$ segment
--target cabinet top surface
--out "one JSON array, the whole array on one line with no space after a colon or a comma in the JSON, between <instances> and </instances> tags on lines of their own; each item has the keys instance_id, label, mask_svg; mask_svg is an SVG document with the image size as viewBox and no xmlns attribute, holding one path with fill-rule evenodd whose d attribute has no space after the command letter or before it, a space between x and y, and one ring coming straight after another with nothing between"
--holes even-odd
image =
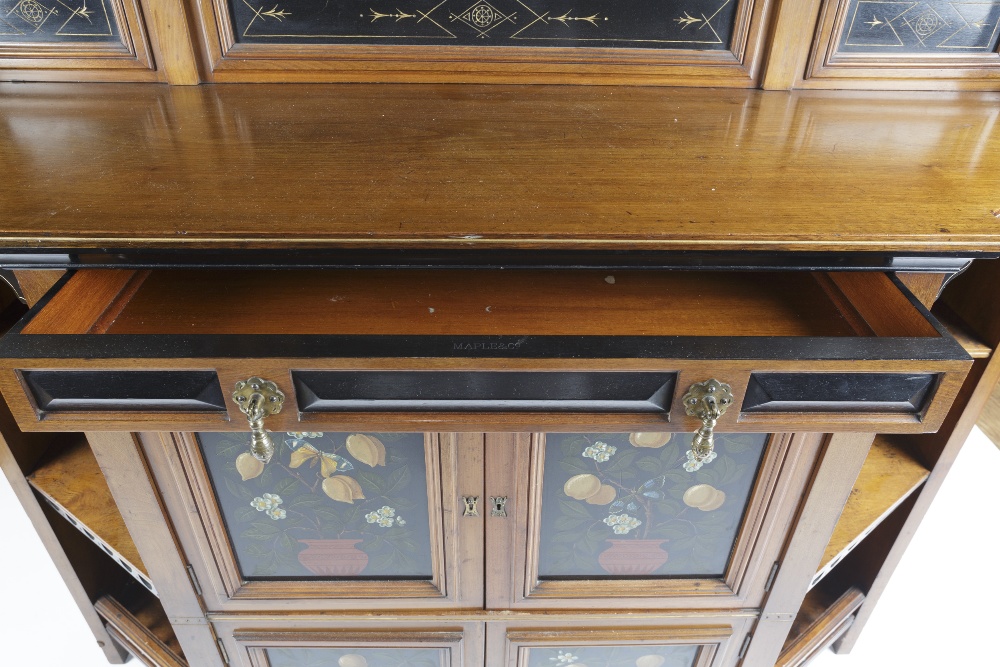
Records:
<instances>
[{"instance_id":1,"label":"cabinet top surface","mask_svg":"<svg viewBox=\"0 0 1000 667\"><path fill-rule=\"evenodd\" d=\"M1000 250L1000 94L772 92L731 90L604 87L417 85L244 85L185 87L131 84L0 84L0 211L3 217L0 247L15 248L547 248L689 250L969 252Z\"/></svg>"}]
</instances>

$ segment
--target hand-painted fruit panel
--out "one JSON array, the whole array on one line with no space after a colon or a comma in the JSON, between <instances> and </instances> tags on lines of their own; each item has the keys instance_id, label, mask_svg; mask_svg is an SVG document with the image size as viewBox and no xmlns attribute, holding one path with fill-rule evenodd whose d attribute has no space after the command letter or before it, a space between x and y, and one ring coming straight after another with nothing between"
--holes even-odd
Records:
<instances>
[{"instance_id":1,"label":"hand-painted fruit panel","mask_svg":"<svg viewBox=\"0 0 1000 667\"><path fill-rule=\"evenodd\" d=\"M285 649L267 649L267 656L270 667L445 667L446 649L396 648L374 649L345 648L289 648Z\"/></svg>"},{"instance_id":2,"label":"hand-painted fruit panel","mask_svg":"<svg viewBox=\"0 0 1000 667\"><path fill-rule=\"evenodd\" d=\"M690 450L692 435L660 433L603 434L546 434L541 509L539 576L544 579L600 576L661 577L722 577L729 561L768 439L766 434L715 434L715 452L699 461Z\"/></svg>"},{"instance_id":3,"label":"hand-painted fruit panel","mask_svg":"<svg viewBox=\"0 0 1000 667\"><path fill-rule=\"evenodd\" d=\"M249 453L246 435L235 433L199 433L198 439L241 571L247 579L294 578L378 578L431 579L432 573L424 434L398 434L306 432L284 434L270 463L261 463Z\"/></svg>"},{"instance_id":4,"label":"hand-painted fruit panel","mask_svg":"<svg viewBox=\"0 0 1000 667\"><path fill-rule=\"evenodd\" d=\"M663 646L648 645L639 646L591 646L547 648L528 648L528 659L526 667L690 667L694 664L699 646L689 645Z\"/></svg>"}]
</instances>

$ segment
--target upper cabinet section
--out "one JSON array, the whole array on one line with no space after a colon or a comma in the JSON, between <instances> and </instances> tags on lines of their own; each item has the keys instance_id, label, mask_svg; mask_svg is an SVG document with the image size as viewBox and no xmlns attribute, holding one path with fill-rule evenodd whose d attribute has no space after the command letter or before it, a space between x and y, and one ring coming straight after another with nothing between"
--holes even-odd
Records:
<instances>
[{"instance_id":1,"label":"upper cabinet section","mask_svg":"<svg viewBox=\"0 0 1000 667\"><path fill-rule=\"evenodd\" d=\"M973 2L942 0L801 0L636 0L629 2L538 0L344 0L322 4L303 0L105 0L1 0L0 9L0 80L157 81L179 84L246 82L478 83L639 85L784 89L795 88L856 88L912 90L994 90L1000 77L1000 0Z\"/></svg>"},{"instance_id":2,"label":"upper cabinet section","mask_svg":"<svg viewBox=\"0 0 1000 667\"><path fill-rule=\"evenodd\" d=\"M608 83L754 86L767 0L639 0L627 3L586 0L582 3L557 0L374 0L348 0L323 4L302 0L281 0L264 3L257 0L200 0L197 5L210 57L209 78L214 81L360 81Z\"/></svg>"}]
</instances>

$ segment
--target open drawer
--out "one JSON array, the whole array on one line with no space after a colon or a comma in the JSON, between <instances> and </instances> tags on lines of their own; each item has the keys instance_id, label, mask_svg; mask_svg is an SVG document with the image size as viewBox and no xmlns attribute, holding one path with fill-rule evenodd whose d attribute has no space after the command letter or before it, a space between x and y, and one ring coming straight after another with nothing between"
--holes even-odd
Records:
<instances>
[{"instance_id":1,"label":"open drawer","mask_svg":"<svg viewBox=\"0 0 1000 667\"><path fill-rule=\"evenodd\" d=\"M835 431L920 432L937 430L972 362L963 349L893 275L874 272L776 272L408 269L404 270L175 270L143 271L91 269L68 274L0 342L3 364L0 385L23 430L243 430L248 422L230 396L236 382L256 376L275 382L285 395L284 409L266 420L273 431L318 431L326 423L348 431L377 421L382 429L488 430L579 429L583 415L594 428L639 431L694 430L701 421L685 414L683 398L689 386L713 378L732 387L731 407L717 422L720 431Z\"/></svg>"}]
</instances>

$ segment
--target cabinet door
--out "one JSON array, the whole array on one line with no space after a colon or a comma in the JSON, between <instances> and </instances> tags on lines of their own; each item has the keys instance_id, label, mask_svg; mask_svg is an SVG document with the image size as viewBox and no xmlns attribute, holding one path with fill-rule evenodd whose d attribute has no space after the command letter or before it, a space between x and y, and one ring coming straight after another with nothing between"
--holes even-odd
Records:
<instances>
[{"instance_id":1,"label":"cabinet door","mask_svg":"<svg viewBox=\"0 0 1000 667\"><path fill-rule=\"evenodd\" d=\"M692 435L683 433L550 433L488 437L487 494L507 497L506 517L488 518L487 545L490 607L639 608L755 607L759 604L783 534L807 480L819 441L818 436L716 433L714 454L702 463L690 455Z\"/></svg>"},{"instance_id":2,"label":"cabinet door","mask_svg":"<svg viewBox=\"0 0 1000 667\"><path fill-rule=\"evenodd\" d=\"M567 617L540 624L522 622L490 623L487 631L488 663L491 667L571 667L575 665L594 667L716 667L735 664L745 631L755 618L751 616L720 616L716 614L710 618L694 615L652 618L633 617L624 626L620 619L591 617Z\"/></svg>"},{"instance_id":3,"label":"cabinet door","mask_svg":"<svg viewBox=\"0 0 1000 667\"><path fill-rule=\"evenodd\" d=\"M214 624L233 666L250 667L471 667L483 664L483 623L446 623L438 622L408 623L350 619L320 620L314 617L297 617L277 625L273 620L246 618L236 621L221 621Z\"/></svg>"},{"instance_id":4,"label":"cabinet door","mask_svg":"<svg viewBox=\"0 0 1000 667\"><path fill-rule=\"evenodd\" d=\"M197 506L197 519L181 528L192 543L190 551L205 554L198 567L210 583L206 601L212 609L273 609L277 604L313 608L413 607L482 604L482 580L475 567L461 567L460 560L481 560L482 519L457 511L463 494L477 496L482 477L482 436L461 436L424 433L355 433L305 432L273 434L277 446L271 460L264 465L249 453L246 436L230 433L206 432L159 436L179 465L182 475L174 477L173 488ZM155 446L156 436L147 436L147 446Z\"/></svg>"}]
</instances>

